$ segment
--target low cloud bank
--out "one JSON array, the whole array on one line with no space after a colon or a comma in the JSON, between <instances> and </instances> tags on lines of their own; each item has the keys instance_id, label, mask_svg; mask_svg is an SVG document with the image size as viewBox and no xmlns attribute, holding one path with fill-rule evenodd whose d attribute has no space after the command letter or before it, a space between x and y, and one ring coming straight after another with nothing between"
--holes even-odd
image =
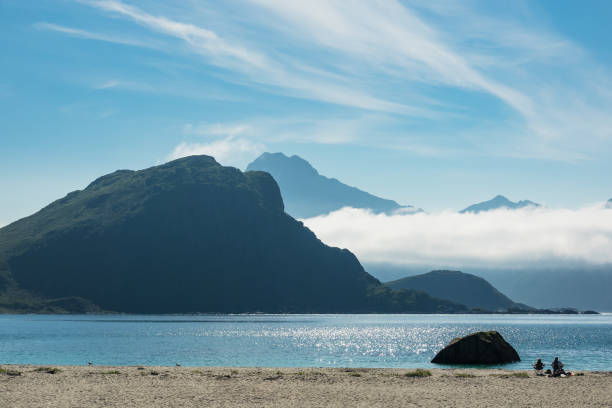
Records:
<instances>
[{"instance_id":1,"label":"low cloud bank","mask_svg":"<svg viewBox=\"0 0 612 408\"><path fill-rule=\"evenodd\" d=\"M344 208L330 214L301 220L326 244L350 249L363 263L387 263L399 265L445 265L451 267L520 267L560 267L572 264L588 264L595 265L612 264L612 210L600 205L575 210L563 209L529 208L516 210L498 210L473 214L461 214L449 211L431 214L424 213L387 215L373 213L367 210L351 208Z\"/></svg>"}]
</instances>

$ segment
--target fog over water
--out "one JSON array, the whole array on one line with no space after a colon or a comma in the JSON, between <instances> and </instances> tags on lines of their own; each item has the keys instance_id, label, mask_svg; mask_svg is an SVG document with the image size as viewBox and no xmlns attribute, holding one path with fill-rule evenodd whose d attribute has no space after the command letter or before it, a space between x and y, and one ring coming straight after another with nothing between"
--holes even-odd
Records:
<instances>
[{"instance_id":1,"label":"fog over water","mask_svg":"<svg viewBox=\"0 0 612 408\"><path fill-rule=\"evenodd\" d=\"M462 214L450 211L431 213L385 215L359 209L345 208L327 215L302 220L326 244L346 248L354 252L367 271L383 282L423 273L436 269L453 269L483 277L505 294L515 301L542 308L572 307L584 310L612 311L612 299L609 295L609 289L612 285L612 210L601 203L574 210L566 209L530 208Z\"/></svg>"},{"instance_id":2,"label":"fog over water","mask_svg":"<svg viewBox=\"0 0 612 408\"><path fill-rule=\"evenodd\" d=\"M462 214L450 211L436 213L400 214L390 215L373 213L364 209L346 208L325 215L303 220L304 224L313 231L326 244L349 249L364 263L383 263L408 266L415 265L435 265L458 268L477 267L508 268L566 267L572 265L601 265L612 264L612 211L600 204L574 210L568 209L531 208L516 210L503 209L478 213Z\"/></svg>"}]
</instances>

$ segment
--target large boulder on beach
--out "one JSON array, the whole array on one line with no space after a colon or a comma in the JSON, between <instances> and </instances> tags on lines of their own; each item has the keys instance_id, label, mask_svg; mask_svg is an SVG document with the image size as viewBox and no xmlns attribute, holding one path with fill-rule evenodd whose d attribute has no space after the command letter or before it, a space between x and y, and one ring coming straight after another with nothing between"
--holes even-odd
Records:
<instances>
[{"instance_id":1,"label":"large boulder on beach","mask_svg":"<svg viewBox=\"0 0 612 408\"><path fill-rule=\"evenodd\" d=\"M453 339L447 346L440 350L431 362L439 364L502 364L520 361L520 357L514 348L496 331L488 331L475 333L459 338Z\"/></svg>"}]
</instances>

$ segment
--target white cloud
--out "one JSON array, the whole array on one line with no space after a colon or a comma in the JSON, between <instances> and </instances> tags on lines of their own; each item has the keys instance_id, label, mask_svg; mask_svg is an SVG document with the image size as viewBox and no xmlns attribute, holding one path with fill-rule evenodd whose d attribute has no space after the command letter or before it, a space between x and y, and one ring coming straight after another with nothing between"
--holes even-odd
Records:
<instances>
[{"instance_id":1,"label":"white cloud","mask_svg":"<svg viewBox=\"0 0 612 408\"><path fill-rule=\"evenodd\" d=\"M440 123L457 123L430 132L431 140L441 139L440 134L473 134L474 145L485 153L504 156L561 160L583 160L593 156L606 158L612 150L612 119L609 114L612 98L605 85L610 83L610 73L577 44L557 33L539 19L518 17L529 13L505 13L500 17L487 15L472 3L400 2L391 0L346 2L342 1L251 0L234 7L193 2L176 5L153 2L147 4L148 11L117 0L80 0L102 11L125 18L146 28L151 32L178 40L179 47L167 47L166 52L188 51L225 70L218 78L262 91L325 102L363 110L383 112L420 120L418 129L431 128ZM511 109L489 115L489 101L481 101L484 95L492 96ZM68 28L68 35L89 35ZM407 133L399 132L394 138L404 139ZM427 146L417 146L416 152L429 150ZM458 117L467 118L466 122L451 122ZM514 5L508 2L505 6L511 12ZM388 147L399 143L386 140ZM412 122L407 122L405 127L410 130Z\"/></svg>"},{"instance_id":2,"label":"white cloud","mask_svg":"<svg viewBox=\"0 0 612 408\"><path fill-rule=\"evenodd\" d=\"M107 90L112 90L133 91L137 92L160 93L172 93L176 94L180 91L172 90L169 91L163 87L154 87L146 83L119 79L106 79L108 80L96 81L92 85L93 89L104 91Z\"/></svg>"},{"instance_id":3,"label":"white cloud","mask_svg":"<svg viewBox=\"0 0 612 408\"><path fill-rule=\"evenodd\" d=\"M94 85L95 89L110 89L119 87L123 85L124 85L124 83L120 81L116 80L108 80L95 86Z\"/></svg>"},{"instance_id":4,"label":"white cloud","mask_svg":"<svg viewBox=\"0 0 612 408\"><path fill-rule=\"evenodd\" d=\"M258 66L265 65L265 59L260 55L247 49L225 41L217 36L214 32L192 24L183 23L166 18L162 16L154 16L136 7L128 5L119 1L109 0L85 2L103 10L120 14L132 19L136 22L156 31L184 40L196 50L209 54L234 58L238 61Z\"/></svg>"},{"instance_id":5,"label":"white cloud","mask_svg":"<svg viewBox=\"0 0 612 408\"><path fill-rule=\"evenodd\" d=\"M211 124L205 123L200 125L186 124L184 127L184 133L189 134L208 136L225 136L234 137L249 130L250 126L242 124L215 123Z\"/></svg>"},{"instance_id":6,"label":"white cloud","mask_svg":"<svg viewBox=\"0 0 612 408\"><path fill-rule=\"evenodd\" d=\"M124 45L149 48L160 48L160 45L155 43L150 40L146 41L141 41L133 39L127 38L124 36L111 36L86 30L79 29L45 22L40 22L33 25L34 28L39 30L52 31L83 39L93 40L107 42Z\"/></svg>"},{"instance_id":7,"label":"white cloud","mask_svg":"<svg viewBox=\"0 0 612 408\"><path fill-rule=\"evenodd\" d=\"M376 146L380 135L384 133L382 129L387 121L386 117L371 114L352 116L327 118L306 116L308 115L280 118L254 117L235 122L201 123L187 123L183 128L183 132L187 135L210 136L229 136L234 137L239 135L264 144L290 142L301 143L338 144L357 143ZM404 148L399 146L395 148Z\"/></svg>"},{"instance_id":8,"label":"white cloud","mask_svg":"<svg viewBox=\"0 0 612 408\"><path fill-rule=\"evenodd\" d=\"M287 34L335 51L336 58L344 64L354 58L356 65L385 76L389 80L431 84L484 92L495 96L519 113L522 121L514 135L507 135L505 124L487 135L496 142L512 140L509 153L507 146L489 152L501 155L569 160L584 159L589 154L598 154L596 145L608 152L612 133L612 121L609 114L612 98L599 96L602 80L600 67L574 43L550 31L536 21L529 22L531 26L513 21L508 15L503 19L482 15L465 5L430 5L419 3L410 7L394 1L351 2L350 6L341 1L321 1L251 0L279 17ZM437 14L435 18L424 18L414 10L423 6ZM569 82L562 77L573 78Z\"/></svg>"},{"instance_id":9,"label":"white cloud","mask_svg":"<svg viewBox=\"0 0 612 408\"><path fill-rule=\"evenodd\" d=\"M176 146L167 159L172 160L193 155L206 155L213 156L220 164L244 169L249 162L253 160L264 151L264 145L244 138L237 138L230 136L223 139L208 142L196 143L191 143L183 142Z\"/></svg>"},{"instance_id":10,"label":"white cloud","mask_svg":"<svg viewBox=\"0 0 612 408\"><path fill-rule=\"evenodd\" d=\"M442 265L450 267L533 267L538 266L557 267L572 263L603 264L612 263L612 211L600 205L575 210L534 208L515 210L499 210L474 214L461 214L449 211L432 214L395 215L375 214L362 209L345 208L327 215L303 220L304 224L313 231L325 244L347 248L354 252L360 261L368 263L388 263L400 265Z\"/></svg>"},{"instance_id":11,"label":"white cloud","mask_svg":"<svg viewBox=\"0 0 612 408\"><path fill-rule=\"evenodd\" d=\"M292 32L299 32L302 36L341 53L348 54L375 68L387 67L397 74L413 79L445 83L452 86L471 87L489 92L498 97L521 112L528 112L532 110L531 103L525 96L513 89L484 76L470 65L469 61L446 45L440 37L438 32L409 9L394 1L380 1L352 2L348 8L345 2L335 1L317 1L311 2L276 0L254 0L254 2L267 8L289 22L288 26Z\"/></svg>"},{"instance_id":12,"label":"white cloud","mask_svg":"<svg viewBox=\"0 0 612 408\"><path fill-rule=\"evenodd\" d=\"M367 92L363 92L348 84L343 85L337 80L329 80L333 75L303 62L295 63L288 59L270 58L265 52L253 50L234 41L223 38L213 31L194 24L179 21L161 16L155 16L140 9L115 0L82 0L82 2L102 10L126 17L152 30L181 40L187 44L191 50L209 58L211 63L246 75L250 81L271 86L282 92L303 98L312 99L369 110L383 111L425 116L431 116L432 112L417 106L411 106L378 98Z\"/></svg>"}]
</instances>

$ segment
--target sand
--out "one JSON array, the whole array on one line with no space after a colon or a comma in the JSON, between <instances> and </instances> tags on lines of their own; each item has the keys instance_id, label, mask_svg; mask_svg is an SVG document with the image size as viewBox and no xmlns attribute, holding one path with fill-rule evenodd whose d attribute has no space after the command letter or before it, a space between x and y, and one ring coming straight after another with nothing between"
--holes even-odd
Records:
<instances>
[{"instance_id":1,"label":"sand","mask_svg":"<svg viewBox=\"0 0 612 408\"><path fill-rule=\"evenodd\" d=\"M57 366L55 373L47 367L24 365L0 365L0 406L13 408L28 407L206 407L214 406L229 407L328 407L332 406L345 407L519 407L546 406L583 407L612 407L612 372L584 372L583 376L560 378L539 377L527 371L481 370L430 370L431 377L411 377L405 375L415 370L403 369L282 368L140 367Z\"/></svg>"}]
</instances>

